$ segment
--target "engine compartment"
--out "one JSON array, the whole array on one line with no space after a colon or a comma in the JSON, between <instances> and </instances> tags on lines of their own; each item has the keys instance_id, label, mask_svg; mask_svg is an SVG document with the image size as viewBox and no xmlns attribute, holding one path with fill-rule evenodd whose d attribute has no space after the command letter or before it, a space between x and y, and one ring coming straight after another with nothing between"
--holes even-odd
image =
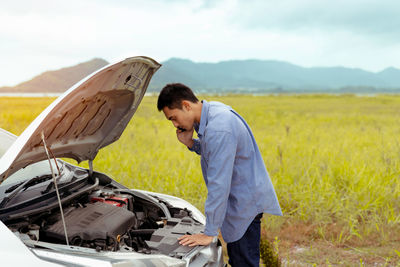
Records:
<instances>
[{"instance_id":1,"label":"engine compartment","mask_svg":"<svg viewBox=\"0 0 400 267\"><path fill-rule=\"evenodd\" d=\"M75 199L63 207L69 245L95 249L97 251L134 251L147 254L158 253L179 257L188 252L192 248L180 246L176 237L189 233L203 231L203 225L190 218L190 211L172 207L166 208L168 204L158 200L156 204L125 189L121 194L121 189L98 185L97 189ZM66 244L66 239L59 209L55 208L49 211L5 223L9 228L22 239L57 244ZM165 214L167 209L169 214Z\"/></svg>"},{"instance_id":2,"label":"engine compartment","mask_svg":"<svg viewBox=\"0 0 400 267\"><path fill-rule=\"evenodd\" d=\"M204 229L204 225L194 219L190 210L173 206L161 197L136 190L131 190L113 180L103 173L94 172L91 176L87 170L62 162L58 185L66 228L68 238L66 238L60 210L53 181L49 175L44 173L28 180L0 187L0 193L7 202L0 209L0 220L29 247L49 247L53 244L66 245L68 240L70 246L94 249L98 251L134 251L147 254L162 254L180 258L194 248L179 245L178 237L187 234L201 233Z\"/></svg>"}]
</instances>

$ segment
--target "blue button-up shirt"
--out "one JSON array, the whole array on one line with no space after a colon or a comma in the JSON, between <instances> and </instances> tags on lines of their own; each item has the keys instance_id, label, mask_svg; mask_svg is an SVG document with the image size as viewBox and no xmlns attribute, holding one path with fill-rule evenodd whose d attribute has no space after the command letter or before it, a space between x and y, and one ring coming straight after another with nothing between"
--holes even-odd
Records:
<instances>
[{"instance_id":1,"label":"blue button-up shirt","mask_svg":"<svg viewBox=\"0 0 400 267\"><path fill-rule=\"evenodd\" d=\"M201 163L202 171L208 192L205 206L206 224L204 234L211 236L218 236L218 228L226 242L233 242L241 238L256 215L264 212L276 215L282 215L276 194L257 145L250 128L243 118L230 107L218 102L208 102L203 100L200 123L194 126L199 139L194 139L194 144L190 150L195 152L201 156Z\"/></svg>"}]
</instances>

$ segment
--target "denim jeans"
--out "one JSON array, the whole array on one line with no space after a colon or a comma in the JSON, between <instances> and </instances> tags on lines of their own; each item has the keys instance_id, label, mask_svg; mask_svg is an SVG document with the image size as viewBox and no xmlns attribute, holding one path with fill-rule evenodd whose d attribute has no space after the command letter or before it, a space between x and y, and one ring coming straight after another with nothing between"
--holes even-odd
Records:
<instances>
[{"instance_id":1,"label":"denim jeans","mask_svg":"<svg viewBox=\"0 0 400 267\"><path fill-rule=\"evenodd\" d=\"M227 247L229 259L229 264L233 267L244 267L248 266L255 267L259 267L260 257L260 220L262 217L262 213L257 215L248 228L242 238L234 242L227 243Z\"/></svg>"}]
</instances>

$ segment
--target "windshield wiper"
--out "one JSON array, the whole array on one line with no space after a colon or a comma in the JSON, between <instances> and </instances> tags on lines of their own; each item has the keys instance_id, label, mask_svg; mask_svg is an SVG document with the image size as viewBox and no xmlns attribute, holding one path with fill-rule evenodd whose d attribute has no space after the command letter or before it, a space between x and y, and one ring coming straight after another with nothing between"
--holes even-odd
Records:
<instances>
[{"instance_id":1,"label":"windshield wiper","mask_svg":"<svg viewBox=\"0 0 400 267\"><path fill-rule=\"evenodd\" d=\"M54 186L55 188L55 184L54 181L50 182L46 189L40 192L43 194L44 194L48 193L51 189L53 189ZM61 168L61 169L59 168L56 160L55 160L59 175L58 173L58 177L59 176L56 180L57 184L61 178L61 171L63 171L64 167L64 163ZM57 176L57 174L54 175Z\"/></svg>"},{"instance_id":2,"label":"windshield wiper","mask_svg":"<svg viewBox=\"0 0 400 267\"><path fill-rule=\"evenodd\" d=\"M42 182L48 180L52 178L52 176L50 175L45 175L41 176L37 176L31 179L25 181L20 184L15 188L14 188L8 196L4 197L1 203L0 204L0 209L4 207L5 207L6 204L20 192L24 189L28 188L33 185L36 185L38 180L39 181Z\"/></svg>"}]
</instances>

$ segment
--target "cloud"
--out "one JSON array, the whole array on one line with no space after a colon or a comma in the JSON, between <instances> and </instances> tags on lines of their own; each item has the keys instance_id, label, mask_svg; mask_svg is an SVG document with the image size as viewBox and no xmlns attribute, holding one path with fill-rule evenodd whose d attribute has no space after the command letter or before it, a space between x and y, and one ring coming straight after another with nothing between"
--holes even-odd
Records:
<instances>
[{"instance_id":1,"label":"cloud","mask_svg":"<svg viewBox=\"0 0 400 267\"><path fill-rule=\"evenodd\" d=\"M251 0L249 1L237 1L238 7L231 18L231 22L241 27L248 29L257 29L287 31L296 31L305 32L309 31L328 32L334 31L343 32L348 32L353 34L379 38L383 37L398 40L400 36L397 31L400 26L400 17L397 12L400 8L400 2L395 0L390 1L364 0L340 0L332 1L310 0L295 1L287 0Z\"/></svg>"},{"instance_id":2,"label":"cloud","mask_svg":"<svg viewBox=\"0 0 400 267\"><path fill-rule=\"evenodd\" d=\"M140 1L136 0L120 0L116 1L100 0L71 1L52 0L22 1L4 2L0 11L0 48L3 64L0 68L0 85L12 85L31 78L44 71L64 67L98 57L111 61L134 55L147 55L161 62L175 56L203 62L215 62L223 60L256 58L281 60L304 66L324 66L341 65L351 67L359 67L371 70L379 70L390 65L399 66L400 58L397 31L400 19L394 11L399 10L400 2L390 1L353 0L343 1L299 0L295 1L283 0L159 0Z\"/></svg>"}]
</instances>

